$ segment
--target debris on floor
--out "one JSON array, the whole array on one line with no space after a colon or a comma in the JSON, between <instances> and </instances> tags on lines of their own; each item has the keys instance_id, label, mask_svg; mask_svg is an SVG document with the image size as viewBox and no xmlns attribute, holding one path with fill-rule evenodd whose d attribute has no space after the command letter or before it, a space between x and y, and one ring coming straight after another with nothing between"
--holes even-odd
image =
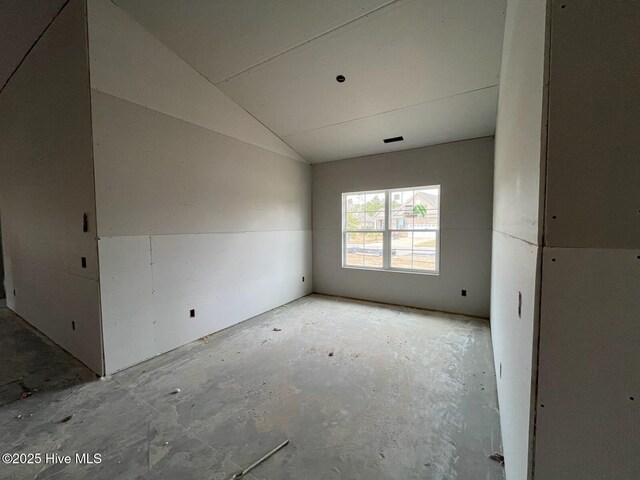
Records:
<instances>
[{"instance_id":1,"label":"debris on floor","mask_svg":"<svg viewBox=\"0 0 640 480\"><path fill-rule=\"evenodd\" d=\"M275 327L274 329L273 327L273 331L278 332L282 330L283 329Z\"/></svg>"},{"instance_id":2,"label":"debris on floor","mask_svg":"<svg viewBox=\"0 0 640 480\"><path fill-rule=\"evenodd\" d=\"M173 394L177 394L181 392L180 388L177 388L175 389L169 393Z\"/></svg>"},{"instance_id":3,"label":"debris on floor","mask_svg":"<svg viewBox=\"0 0 640 480\"><path fill-rule=\"evenodd\" d=\"M496 462L500 463L501 466L504 466L505 462L504 460L504 456L500 453L496 452L489 456L490 459Z\"/></svg>"},{"instance_id":4,"label":"debris on floor","mask_svg":"<svg viewBox=\"0 0 640 480\"><path fill-rule=\"evenodd\" d=\"M31 396L39 390L36 389L31 390L33 391L25 391L21 393L20 397L21 401L23 399L25 399Z\"/></svg>"},{"instance_id":5,"label":"debris on floor","mask_svg":"<svg viewBox=\"0 0 640 480\"><path fill-rule=\"evenodd\" d=\"M331 350L328 354L329 357L332 357L334 354L333 350L332 352Z\"/></svg>"},{"instance_id":6,"label":"debris on floor","mask_svg":"<svg viewBox=\"0 0 640 480\"><path fill-rule=\"evenodd\" d=\"M289 444L289 440L287 440L266 454L258 460L248 467L241 471L233 475L230 480L234 480L237 479L242 478L246 475L252 470L283 448Z\"/></svg>"},{"instance_id":7,"label":"debris on floor","mask_svg":"<svg viewBox=\"0 0 640 480\"><path fill-rule=\"evenodd\" d=\"M69 421L73 416L73 414L67 416L61 420L60 421L59 423L65 423Z\"/></svg>"}]
</instances>

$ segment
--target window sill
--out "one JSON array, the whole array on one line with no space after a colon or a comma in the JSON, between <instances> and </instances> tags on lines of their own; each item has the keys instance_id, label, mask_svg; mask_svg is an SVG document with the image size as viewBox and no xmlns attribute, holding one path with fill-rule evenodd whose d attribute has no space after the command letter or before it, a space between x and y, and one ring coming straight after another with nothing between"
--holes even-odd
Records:
<instances>
[{"instance_id":1,"label":"window sill","mask_svg":"<svg viewBox=\"0 0 640 480\"><path fill-rule=\"evenodd\" d=\"M342 269L357 270L370 271L381 272L400 273L404 273L418 275L439 276L439 271L423 271L403 269L393 268L386 269L373 267L363 267L342 265Z\"/></svg>"}]
</instances>

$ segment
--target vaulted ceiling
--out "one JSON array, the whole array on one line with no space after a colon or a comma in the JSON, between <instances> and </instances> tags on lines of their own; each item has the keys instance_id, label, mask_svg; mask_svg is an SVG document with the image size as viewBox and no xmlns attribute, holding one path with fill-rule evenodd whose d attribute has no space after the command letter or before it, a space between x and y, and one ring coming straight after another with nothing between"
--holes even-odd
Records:
<instances>
[{"instance_id":1,"label":"vaulted ceiling","mask_svg":"<svg viewBox=\"0 0 640 480\"><path fill-rule=\"evenodd\" d=\"M126 12L309 161L319 162L490 135L495 131L499 74L504 24L505 0L218 0L113 0ZM403 136L405 141L385 144L383 138ZM338 74L347 78L342 84L335 81Z\"/></svg>"},{"instance_id":2,"label":"vaulted ceiling","mask_svg":"<svg viewBox=\"0 0 640 480\"><path fill-rule=\"evenodd\" d=\"M113 0L117 5L310 162L320 162L492 135L495 131L498 85L504 23L505 0L180 0ZM0 3L0 40L10 48L0 49L0 80L2 85L65 1L28 1ZM384 138L403 136L402 142L384 143ZM335 79L340 74L346 78L341 84Z\"/></svg>"}]
</instances>

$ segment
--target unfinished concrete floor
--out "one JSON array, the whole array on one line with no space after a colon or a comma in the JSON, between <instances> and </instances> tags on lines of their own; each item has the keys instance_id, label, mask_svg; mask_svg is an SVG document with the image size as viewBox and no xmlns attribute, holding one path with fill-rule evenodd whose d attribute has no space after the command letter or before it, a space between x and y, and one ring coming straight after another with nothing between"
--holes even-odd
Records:
<instances>
[{"instance_id":1,"label":"unfinished concrete floor","mask_svg":"<svg viewBox=\"0 0 640 480\"><path fill-rule=\"evenodd\" d=\"M0 452L76 454L102 454L99 465L0 465L0 478L128 479L143 478L200 479L226 479L286 439L292 442L245 478L257 479L467 479L503 479L503 469L487 456L500 448L499 420L488 321L464 317L317 295L311 295L110 377L58 390L43 391L0 407ZM0 361L25 355L17 341L14 352L2 348Z\"/></svg>"}]
</instances>

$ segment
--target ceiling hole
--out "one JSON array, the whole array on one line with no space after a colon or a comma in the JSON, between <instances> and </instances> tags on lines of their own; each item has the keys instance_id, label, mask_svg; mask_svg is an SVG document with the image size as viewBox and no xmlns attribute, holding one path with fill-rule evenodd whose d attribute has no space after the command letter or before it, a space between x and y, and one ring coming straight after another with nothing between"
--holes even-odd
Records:
<instances>
[{"instance_id":1,"label":"ceiling hole","mask_svg":"<svg viewBox=\"0 0 640 480\"><path fill-rule=\"evenodd\" d=\"M336 77L336 81L339 83L343 83L346 79L344 75L339 75Z\"/></svg>"}]
</instances>

